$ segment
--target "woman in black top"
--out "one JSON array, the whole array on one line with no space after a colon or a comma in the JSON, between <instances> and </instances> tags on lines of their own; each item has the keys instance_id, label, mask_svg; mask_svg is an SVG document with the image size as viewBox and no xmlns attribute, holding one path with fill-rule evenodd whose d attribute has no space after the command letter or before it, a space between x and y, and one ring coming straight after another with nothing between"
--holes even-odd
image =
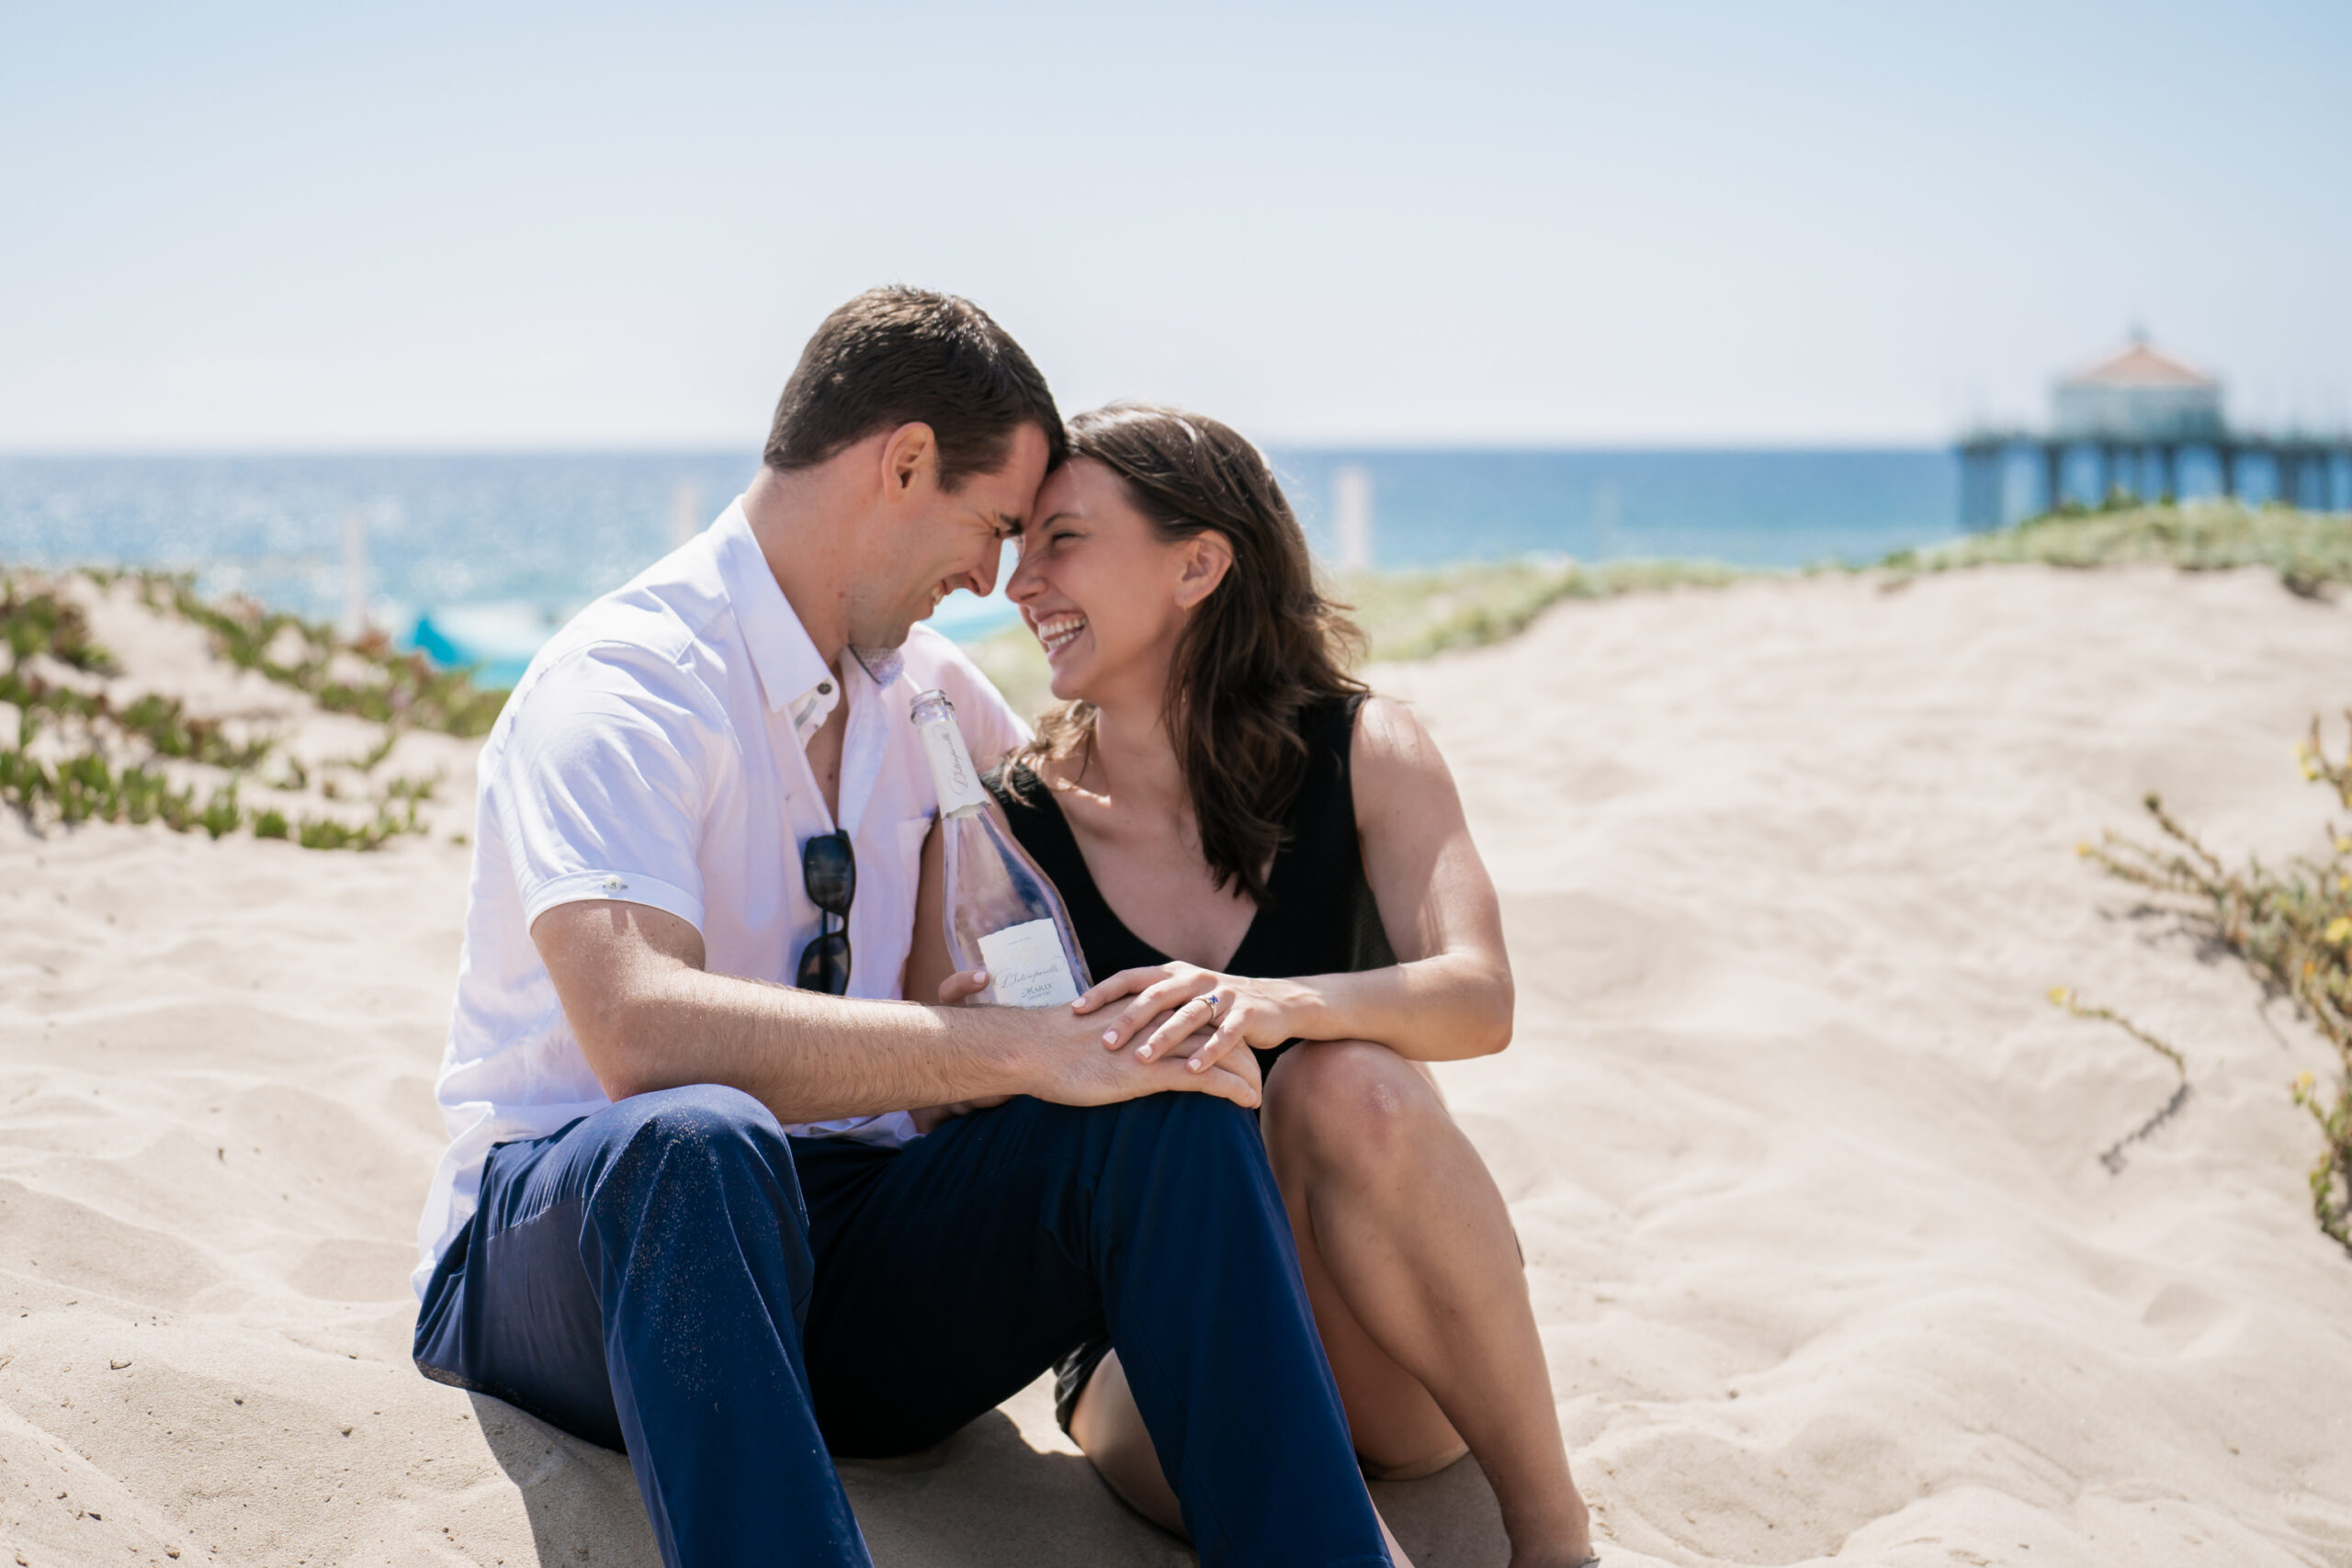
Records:
<instances>
[{"instance_id":1,"label":"woman in black top","mask_svg":"<svg viewBox=\"0 0 2352 1568\"><path fill-rule=\"evenodd\" d=\"M1261 1123L1298 1245L1304 1276L1359 1452L1373 1477L1427 1475L1472 1452L1493 1483L1519 1568L1573 1568L1589 1558L1589 1517L1569 1472L1514 1236L1501 1196L1422 1064L1500 1051L1511 1034L1512 987L1496 900L1443 761L1413 716L1344 673L1353 627L1317 591L1303 535L1261 456L1226 425L1167 409L1114 405L1071 422L1070 460L1042 489L1008 592L1046 649L1058 705L990 781L1011 826L1061 891L1097 983L1075 1006L1102 1018L1105 1048L1184 1055L1195 1070L1248 1048L1265 1072ZM1097 1343L1064 1364L1060 1405L1064 1424L1123 1497L1171 1529L1182 1523L1114 1354ZM935 863L927 866L908 994L968 995L970 979L947 974Z\"/></svg>"}]
</instances>

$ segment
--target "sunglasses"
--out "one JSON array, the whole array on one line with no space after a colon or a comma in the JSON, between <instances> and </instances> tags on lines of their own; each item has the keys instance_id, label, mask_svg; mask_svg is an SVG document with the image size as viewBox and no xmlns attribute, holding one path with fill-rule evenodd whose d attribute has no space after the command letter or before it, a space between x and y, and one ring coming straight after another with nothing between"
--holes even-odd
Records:
<instances>
[{"instance_id":1,"label":"sunglasses","mask_svg":"<svg viewBox=\"0 0 2352 1568\"><path fill-rule=\"evenodd\" d=\"M850 837L842 830L809 839L803 850L804 887L808 897L820 910L820 932L799 955L797 987L835 996L845 995L850 979L851 952L846 919L855 894L856 870ZM834 919L842 922L838 931L831 928Z\"/></svg>"}]
</instances>

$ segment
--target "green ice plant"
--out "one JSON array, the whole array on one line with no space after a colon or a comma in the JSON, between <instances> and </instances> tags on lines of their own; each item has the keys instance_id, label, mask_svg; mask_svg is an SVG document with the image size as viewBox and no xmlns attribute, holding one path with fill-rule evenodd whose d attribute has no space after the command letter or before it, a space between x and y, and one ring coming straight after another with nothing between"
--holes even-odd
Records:
<instances>
[{"instance_id":1,"label":"green ice plant","mask_svg":"<svg viewBox=\"0 0 2352 1568\"><path fill-rule=\"evenodd\" d=\"M2170 565L2184 570L2215 570L2251 567L2272 570L2290 591L2309 596L2329 585L2352 582L2352 513L2305 511L2281 505L2251 507L2232 499L2142 504L2125 498L2119 503L2093 510L2075 506L1926 549L1898 551L1878 564L1900 575L1993 564L2033 564L2080 569L2132 565Z\"/></svg>"},{"instance_id":2,"label":"green ice plant","mask_svg":"<svg viewBox=\"0 0 2352 1568\"><path fill-rule=\"evenodd\" d=\"M0 643L7 660L0 671L0 706L16 710L13 732L0 729L0 804L32 820L159 823L176 831L204 831L215 840L245 827L257 837L288 839L310 849L373 849L399 833L423 831L416 807L431 797L438 778L395 778L382 785L372 819L359 824L311 817L291 823L278 808L246 808L239 790L277 750L270 738L235 738L220 721L189 714L178 699L151 694L118 706L106 693L44 673L44 662L98 678L119 672L111 654L95 641L83 607L47 579L0 572ZM421 688L424 699L382 705L413 711L418 720L475 721L483 700L503 699L503 694L473 694L469 682L452 686L437 677ZM165 761L198 764L227 775L199 799L195 783L174 784ZM388 753L401 726L389 721L383 743L346 765L369 774ZM282 787L301 788L309 777L299 760L284 756Z\"/></svg>"},{"instance_id":3,"label":"green ice plant","mask_svg":"<svg viewBox=\"0 0 2352 1568\"><path fill-rule=\"evenodd\" d=\"M504 691L479 686L471 670L438 671L420 653L397 651L379 631L345 640L327 626L236 595L216 602L202 598L187 575L141 570L113 574L103 581L127 581L150 608L187 621L208 632L216 654L279 683L306 693L326 709L399 728L434 729L467 738L486 734L506 699Z\"/></svg>"},{"instance_id":4,"label":"green ice plant","mask_svg":"<svg viewBox=\"0 0 2352 1568\"><path fill-rule=\"evenodd\" d=\"M1419 571L1353 574L1335 581L1335 594L1349 603L1374 660L1409 660L1506 640L1525 629L1541 613L1565 601L1599 600L1679 588L1717 588L1758 573L1708 561L1622 560L1590 563L1528 559Z\"/></svg>"}]
</instances>

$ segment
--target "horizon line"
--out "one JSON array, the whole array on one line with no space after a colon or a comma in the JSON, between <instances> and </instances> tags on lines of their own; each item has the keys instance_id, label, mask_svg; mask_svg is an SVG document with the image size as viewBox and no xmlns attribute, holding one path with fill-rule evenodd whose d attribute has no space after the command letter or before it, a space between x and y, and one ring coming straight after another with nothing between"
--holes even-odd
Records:
<instances>
[{"instance_id":1,"label":"horizon line","mask_svg":"<svg viewBox=\"0 0 2352 1568\"><path fill-rule=\"evenodd\" d=\"M724 444L600 443L596 444L196 446L59 445L18 447L0 446L0 462L29 460L221 460L743 457L754 467L760 461L758 442L744 449ZM1799 439L1722 437L1689 438L1425 438L1272 439L1253 443L1266 452L1342 456L1422 455L1522 455L1583 453L1885 453L1957 450L1962 436L1931 440L1849 436Z\"/></svg>"}]
</instances>

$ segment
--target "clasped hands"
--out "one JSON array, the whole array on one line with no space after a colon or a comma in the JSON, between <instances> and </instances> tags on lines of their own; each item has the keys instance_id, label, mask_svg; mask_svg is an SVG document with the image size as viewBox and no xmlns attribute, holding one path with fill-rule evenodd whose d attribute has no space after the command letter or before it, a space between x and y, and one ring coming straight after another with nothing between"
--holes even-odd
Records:
<instances>
[{"instance_id":1,"label":"clasped hands","mask_svg":"<svg viewBox=\"0 0 2352 1568\"><path fill-rule=\"evenodd\" d=\"M1162 1063L1196 1077L1219 1069L1249 1086L1245 1105L1254 1105L1263 1087L1254 1056L1238 1046L1272 1047L1293 1036L1284 982L1230 976L1182 962L1125 970L1098 983L1069 1005L1072 1016L1100 1015L1099 1040L1106 1055L1132 1047L1134 1059L1139 1064ZM926 1134L945 1120L1003 1103L1008 1097L994 1096L919 1110L911 1113L919 1131ZM938 1000L943 1007L963 1004L987 988L984 971L949 975L940 985ZM1133 1089L1103 1097L1114 1100L1132 1097ZM1072 1061L1082 1077L1098 1075ZM1091 1102L1096 1096L1083 1091L1077 1102Z\"/></svg>"}]
</instances>

